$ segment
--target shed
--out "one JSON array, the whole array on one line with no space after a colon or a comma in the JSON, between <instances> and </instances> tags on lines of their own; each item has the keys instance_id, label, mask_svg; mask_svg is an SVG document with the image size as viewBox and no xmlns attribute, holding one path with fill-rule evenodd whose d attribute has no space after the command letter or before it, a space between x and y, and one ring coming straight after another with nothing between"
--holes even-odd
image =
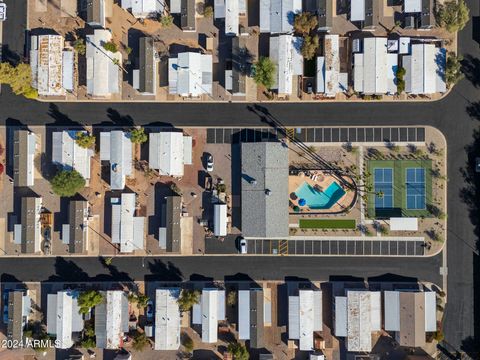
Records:
<instances>
[{"instance_id":1,"label":"shed","mask_svg":"<svg viewBox=\"0 0 480 360\"><path fill-rule=\"evenodd\" d=\"M214 204L214 235L217 236L226 236L227 234L227 205L225 204Z\"/></svg>"},{"instance_id":2,"label":"shed","mask_svg":"<svg viewBox=\"0 0 480 360\"><path fill-rule=\"evenodd\" d=\"M250 290L238 290L238 331L239 335L238 336L240 340L250 340Z\"/></svg>"},{"instance_id":3,"label":"shed","mask_svg":"<svg viewBox=\"0 0 480 360\"><path fill-rule=\"evenodd\" d=\"M436 294L433 290L424 292L425 300L425 332L433 332L437 331L437 323L436 314L437 310L436 303Z\"/></svg>"},{"instance_id":4,"label":"shed","mask_svg":"<svg viewBox=\"0 0 480 360\"><path fill-rule=\"evenodd\" d=\"M404 9L403 9L405 13L418 13L422 11L422 0L404 0Z\"/></svg>"},{"instance_id":5,"label":"shed","mask_svg":"<svg viewBox=\"0 0 480 360\"><path fill-rule=\"evenodd\" d=\"M365 0L355 0L350 2L350 7L351 5L350 12L350 20L353 21L364 21L365 19Z\"/></svg>"},{"instance_id":6,"label":"shed","mask_svg":"<svg viewBox=\"0 0 480 360\"><path fill-rule=\"evenodd\" d=\"M340 337L347 337L347 297L343 296L335 296L335 315L334 330L335 336Z\"/></svg>"}]
</instances>

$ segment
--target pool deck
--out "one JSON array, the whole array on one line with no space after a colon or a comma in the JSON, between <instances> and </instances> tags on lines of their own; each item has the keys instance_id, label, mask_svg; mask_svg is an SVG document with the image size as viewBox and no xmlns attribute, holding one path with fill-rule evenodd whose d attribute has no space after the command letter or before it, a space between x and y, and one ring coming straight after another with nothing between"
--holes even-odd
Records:
<instances>
[{"instance_id":1,"label":"pool deck","mask_svg":"<svg viewBox=\"0 0 480 360\"><path fill-rule=\"evenodd\" d=\"M293 193L305 182L314 187L316 186L323 190L327 189L332 183L336 181L334 177L324 173L320 170L311 170L302 172L297 175L289 175L289 194ZM346 208L351 205L354 199L354 191L352 191L339 184L346 192L344 196L335 204L329 209L314 209L310 210L308 206L300 207L300 212L296 213L293 212L293 206L298 205L298 199L294 200L289 196L291 204L290 210L292 214L309 214L322 213L326 214L331 213L337 213L342 211ZM309 173L313 174L317 174L317 176L308 175Z\"/></svg>"}]
</instances>

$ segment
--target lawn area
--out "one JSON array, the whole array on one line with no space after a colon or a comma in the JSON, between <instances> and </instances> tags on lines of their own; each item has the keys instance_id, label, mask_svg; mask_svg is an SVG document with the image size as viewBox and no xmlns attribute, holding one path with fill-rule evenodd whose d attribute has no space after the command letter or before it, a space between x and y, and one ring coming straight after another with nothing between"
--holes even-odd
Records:
<instances>
[{"instance_id":1,"label":"lawn area","mask_svg":"<svg viewBox=\"0 0 480 360\"><path fill-rule=\"evenodd\" d=\"M427 209L432 202L432 177L431 173L432 165L432 160L419 159L417 160L367 160L367 168L371 175L366 183L373 185L374 179L373 180L375 168L393 169L393 179L392 183L393 191L393 204L392 208L375 208L375 192L368 194L367 209L367 217L372 218L405 217L429 217L431 215ZM426 209L408 209L406 205L406 169L417 169L420 168L425 169L425 199ZM375 191L374 185L373 190Z\"/></svg>"},{"instance_id":2,"label":"lawn area","mask_svg":"<svg viewBox=\"0 0 480 360\"><path fill-rule=\"evenodd\" d=\"M299 227L306 229L356 229L356 221L353 219L299 219Z\"/></svg>"}]
</instances>

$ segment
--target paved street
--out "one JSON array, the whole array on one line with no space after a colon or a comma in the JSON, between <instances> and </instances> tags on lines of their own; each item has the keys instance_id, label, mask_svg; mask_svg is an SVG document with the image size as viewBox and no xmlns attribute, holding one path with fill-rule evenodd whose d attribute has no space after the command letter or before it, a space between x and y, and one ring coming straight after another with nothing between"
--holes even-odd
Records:
<instances>
[{"instance_id":1,"label":"paved street","mask_svg":"<svg viewBox=\"0 0 480 360\"><path fill-rule=\"evenodd\" d=\"M241 280L249 277L254 280L284 280L289 277L295 277L321 281L339 278L364 278L393 279L401 281L399 277L393 275L401 274L405 281L420 279L441 284L441 277L437 270L441 263L441 256L426 259L418 258L407 259L395 258L377 258L373 261L367 258L303 257L299 258L243 256L232 256L160 257L152 258L130 257L118 257L113 260L112 266L104 266L99 258L82 258L70 259L66 258L30 259L21 261L15 258L1 260L2 276L0 281L55 281L60 279L65 281L110 280L124 281L129 280L192 280L206 278L221 280L236 277Z\"/></svg>"},{"instance_id":2,"label":"paved street","mask_svg":"<svg viewBox=\"0 0 480 360\"><path fill-rule=\"evenodd\" d=\"M124 125L141 124L187 126L242 127L268 125L262 119L267 114L289 127L316 126L360 126L433 125L445 134L448 144L449 193L448 198L448 301L445 324L446 340L454 346L470 350L474 335L480 336L480 294L474 294L474 288L480 289L479 261L476 254L477 226L480 216L477 210L478 192L465 192L463 188L475 185L478 179L466 184L462 170L480 154L480 148L465 148L475 141L472 136L480 118L480 74L480 52L478 42L474 41L474 28L471 21L459 35L459 51L464 55L467 77L442 101L430 103L377 103L271 104L265 104L255 113L248 104L126 104L98 103L94 104L72 103L51 104L35 102L12 96L4 86L0 98L0 123L48 124L52 123L65 125L87 123ZM0 270L20 280L45 280L54 274L63 279L75 278L84 271L90 277L108 278L113 274L138 278L152 273L173 276L180 271L185 279L193 275L220 278L230 274L245 273L253 278L261 277L281 280L286 276L308 277L314 280L326 280L332 275L373 276L388 273L414 277L441 283L439 271L441 256L426 259L341 258L277 257L271 258L207 257L162 259L172 263L171 267L160 261L154 268L142 267L142 259L117 259L113 264L117 267L110 270L102 267L96 258L85 258L67 262L44 259L24 260L0 259ZM15 24L4 27L4 43L21 39L21 32L12 33L6 29L17 29ZM27 0L10 0L8 19L22 19L13 9L22 9L18 4ZM479 17L479 1L467 0L476 24ZM8 44L10 49L24 46Z\"/></svg>"}]
</instances>

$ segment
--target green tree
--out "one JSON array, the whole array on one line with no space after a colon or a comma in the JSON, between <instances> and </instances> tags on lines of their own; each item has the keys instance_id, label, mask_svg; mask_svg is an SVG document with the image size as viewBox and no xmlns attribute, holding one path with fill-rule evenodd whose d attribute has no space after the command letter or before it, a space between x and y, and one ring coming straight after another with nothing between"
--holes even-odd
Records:
<instances>
[{"instance_id":1,"label":"green tree","mask_svg":"<svg viewBox=\"0 0 480 360\"><path fill-rule=\"evenodd\" d=\"M169 14L163 14L165 15L161 15L160 20L160 24L161 22L162 27L168 28L172 26L173 24L173 16Z\"/></svg>"},{"instance_id":2,"label":"green tree","mask_svg":"<svg viewBox=\"0 0 480 360\"><path fill-rule=\"evenodd\" d=\"M465 26L469 19L469 9L463 0L449 0L442 5L438 3L437 21L441 26L446 28L450 32L456 32L462 30Z\"/></svg>"},{"instance_id":3,"label":"green tree","mask_svg":"<svg viewBox=\"0 0 480 360\"><path fill-rule=\"evenodd\" d=\"M179 303L180 311L182 312L189 311L192 307L194 304L198 304L200 300L200 291L197 290L183 289L178 299L177 300L178 305Z\"/></svg>"},{"instance_id":4,"label":"green tree","mask_svg":"<svg viewBox=\"0 0 480 360\"><path fill-rule=\"evenodd\" d=\"M77 38L74 42L73 46L79 55L83 55L82 56L86 54L86 47L85 42L83 38Z\"/></svg>"},{"instance_id":5,"label":"green tree","mask_svg":"<svg viewBox=\"0 0 480 360\"><path fill-rule=\"evenodd\" d=\"M104 49L113 53L114 53L118 52L118 48L116 44L112 41L107 41L109 42L104 42L102 45Z\"/></svg>"},{"instance_id":6,"label":"green tree","mask_svg":"<svg viewBox=\"0 0 480 360\"><path fill-rule=\"evenodd\" d=\"M150 344L150 340L147 337L145 333L142 333L138 332L134 335L133 339L133 343L132 346L134 350L139 351L143 351L145 347L149 344Z\"/></svg>"},{"instance_id":7,"label":"green tree","mask_svg":"<svg viewBox=\"0 0 480 360\"><path fill-rule=\"evenodd\" d=\"M310 60L314 58L316 54L316 52L319 46L319 39L318 35L310 36L311 35L306 35L303 40L301 51L301 52L303 56L306 60Z\"/></svg>"},{"instance_id":8,"label":"green tree","mask_svg":"<svg viewBox=\"0 0 480 360\"><path fill-rule=\"evenodd\" d=\"M87 314L90 310L92 308L100 304L104 301L103 295L99 292L95 290L88 290L81 293L78 298L79 312L81 314Z\"/></svg>"},{"instance_id":9,"label":"green tree","mask_svg":"<svg viewBox=\"0 0 480 360\"><path fill-rule=\"evenodd\" d=\"M457 56L454 54L450 54L447 59L446 65L445 78L447 86L449 87L454 85L463 78L463 74L461 68L462 67L461 62L463 60L462 56Z\"/></svg>"},{"instance_id":10,"label":"green tree","mask_svg":"<svg viewBox=\"0 0 480 360\"><path fill-rule=\"evenodd\" d=\"M150 301L149 297L144 294L138 293L130 293L128 296L128 300L132 303L136 303L138 309L142 309L146 307L148 303L149 299Z\"/></svg>"},{"instance_id":11,"label":"green tree","mask_svg":"<svg viewBox=\"0 0 480 360\"><path fill-rule=\"evenodd\" d=\"M247 349L243 344L236 342L232 343L230 343L227 348L227 351L232 355L234 360L249 360L249 353Z\"/></svg>"},{"instance_id":12,"label":"green tree","mask_svg":"<svg viewBox=\"0 0 480 360\"><path fill-rule=\"evenodd\" d=\"M91 148L95 145L96 140L95 136L90 134L84 131L80 131L76 133L75 140L76 144L81 147L86 149Z\"/></svg>"},{"instance_id":13,"label":"green tree","mask_svg":"<svg viewBox=\"0 0 480 360\"><path fill-rule=\"evenodd\" d=\"M6 84L10 86L13 92L17 95L21 95L29 99L36 99L38 96L38 91L32 87L31 68L29 64L21 63L16 66L13 66L6 62L4 63L0 63L0 84Z\"/></svg>"},{"instance_id":14,"label":"green tree","mask_svg":"<svg viewBox=\"0 0 480 360\"><path fill-rule=\"evenodd\" d=\"M296 15L294 21L294 26L295 32L305 35L308 34L318 26L318 22L317 17L309 12L303 12L301 13Z\"/></svg>"},{"instance_id":15,"label":"green tree","mask_svg":"<svg viewBox=\"0 0 480 360\"><path fill-rule=\"evenodd\" d=\"M212 18L213 16L213 10L212 6L205 6L205 9L204 7L203 13L204 17L208 18Z\"/></svg>"},{"instance_id":16,"label":"green tree","mask_svg":"<svg viewBox=\"0 0 480 360\"><path fill-rule=\"evenodd\" d=\"M254 66L254 81L258 84L265 86L268 89L272 88L275 82L274 80L275 70L276 69L275 65L271 59L267 57L260 57L256 64Z\"/></svg>"},{"instance_id":17,"label":"green tree","mask_svg":"<svg viewBox=\"0 0 480 360\"><path fill-rule=\"evenodd\" d=\"M145 143L148 139L148 137L143 128L139 127L141 128L135 128L130 131L130 139L132 143L139 144Z\"/></svg>"},{"instance_id":18,"label":"green tree","mask_svg":"<svg viewBox=\"0 0 480 360\"><path fill-rule=\"evenodd\" d=\"M55 176L51 181L52 191L57 195L63 197L69 197L75 195L79 191L84 188L86 183L85 180L79 172L75 170L65 170L65 169L57 172Z\"/></svg>"}]
</instances>

